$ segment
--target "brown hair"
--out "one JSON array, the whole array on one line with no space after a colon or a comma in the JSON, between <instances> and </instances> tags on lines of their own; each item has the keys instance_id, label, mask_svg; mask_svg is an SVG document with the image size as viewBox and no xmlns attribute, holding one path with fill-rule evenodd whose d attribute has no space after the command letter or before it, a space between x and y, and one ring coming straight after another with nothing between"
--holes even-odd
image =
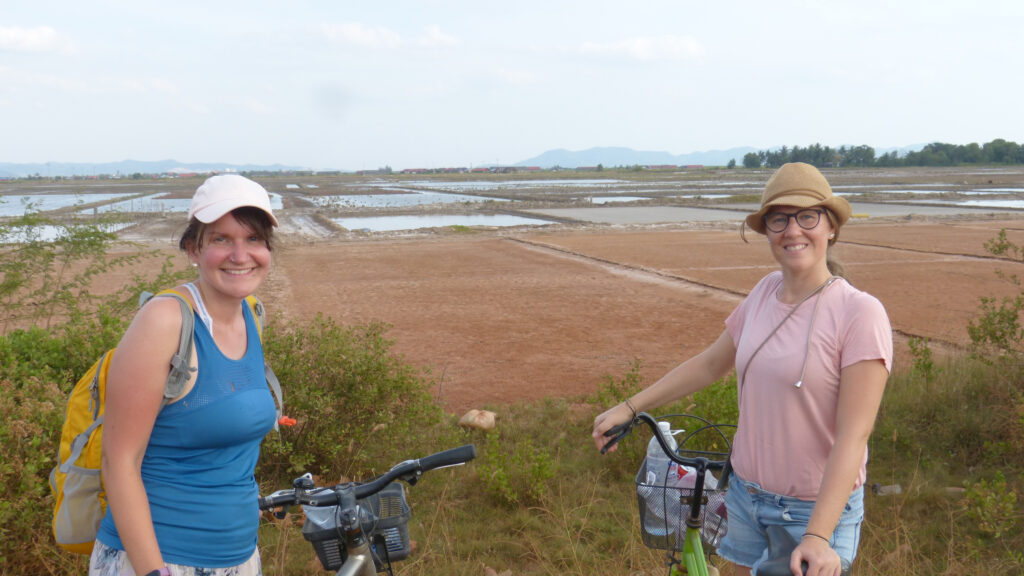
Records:
<instances>
[{"instance_id":1,"label":"brown hair","mask_svg":"<svg viewBox=\"0 0 1024 576\"><path fill-rule=\"evenodd\" d=\"M273 230L274 226L266 212L259 208L244 206L231 211L230 214L244 227L257 235L266 245L268 249L272 251L275 245ZM204 223L193 217L189 222L179 241L179 249L188 252L189 244L193 244L196 251L201 249L205 240L206 232L210 224Z\"/></svg>"}]
</instances>

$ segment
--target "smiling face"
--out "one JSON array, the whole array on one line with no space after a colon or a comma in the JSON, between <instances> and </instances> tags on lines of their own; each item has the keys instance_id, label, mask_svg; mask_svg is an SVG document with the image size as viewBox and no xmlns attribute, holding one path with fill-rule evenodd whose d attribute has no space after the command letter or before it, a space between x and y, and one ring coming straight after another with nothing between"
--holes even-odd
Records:
<instances>
[{"instance_id":1,"label":"smiling face","mask_svg":"<svg viewBox=\"0 0 1024 576\"><path fill-rule=\"evenodd\" d=\"M229 213L214 222L203 227L201 242L191 244L188 251L191 260L198 265L202 285L227 297L241 299L253 293L268 275L271 262L271 252L266 240L253 229L244 225Z\"/></svg>"},{"instance_id":2,"label":"smiling face","mask_svg":"<svg viewBox=\"0 0 1024 576\"><path fill-rule=\"evenodd\" d=\"M766 233L773 256L786 272L799 273L813 272L823 269L827 270L827 253L830 237L834 232L834 227L824 208L805 209L791 206L775 206L765 215ZM812 215L815 210L819 210L816 224ZM785 218L785 227L781 225Z\"/></svg>"}]
</instances>

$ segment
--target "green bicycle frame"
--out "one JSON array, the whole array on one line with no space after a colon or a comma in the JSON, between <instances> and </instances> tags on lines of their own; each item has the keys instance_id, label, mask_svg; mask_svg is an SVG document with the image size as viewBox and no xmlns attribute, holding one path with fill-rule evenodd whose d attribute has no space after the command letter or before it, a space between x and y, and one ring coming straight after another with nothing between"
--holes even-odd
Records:
<instances>
[{"instance_id":1,"label":"green bicycle frame","mask_svg":"<svg viewBox=\"0 0 1024 576\"><path fill-rule=\"evenodd\" d=\"M702 545L699 530L694 528L688 527L686 531L683 550L683 559L686 564L688 573L692 576L708 576L707 564Z\"/></svg>"},{"instance_id":2,"label":"green bicycle frame","mask_svg":"<svg viewBox=\"0 0 1024 576\"><path fill-rule=\"evenodd\" d=\"M699 529L687 527L684 538L683 548L681 553L682 559L682 563L685 567L687 576L709 576L709 572L705 555L703 549ZM685 573L678 569L678 565L673 565L671 572L671 576L680 576Z\"/></svg>"}]
</instances>

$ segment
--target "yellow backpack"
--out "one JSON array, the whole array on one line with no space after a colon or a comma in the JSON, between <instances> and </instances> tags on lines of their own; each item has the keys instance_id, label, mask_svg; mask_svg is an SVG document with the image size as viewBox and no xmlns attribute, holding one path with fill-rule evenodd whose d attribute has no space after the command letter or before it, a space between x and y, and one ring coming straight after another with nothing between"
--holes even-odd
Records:
<instances>
[{"instance_id":1,"label":"yellow backpack","mask_svg":"<svg viewBox=\"0 0 1024 576\"><path fill-rule=\"evenodd\" d=\"M79 380L68 397L65 417L59 447L57 465L50 473L50 486L55 498L52 526L56 542L61 548L75 553L90 554L102 519L106 512L107 502L101 476L102 424L104 413L109 364L115 349L110 349ZM178 300L182 313L182 326L178 352L172 358L164 393L164 405L181 394L189 379L194 325L194 318L191 305L178 291L164 290L157 294L143 293L140 297L140 307L153 297L172 297ZM281 418L282 396L279 381L269 366L265 364L265 373L278 405L277 418ZM261 337L265 318L262 303L253 295L245 298L252 311Z\"/></svg>"}]
</instances>

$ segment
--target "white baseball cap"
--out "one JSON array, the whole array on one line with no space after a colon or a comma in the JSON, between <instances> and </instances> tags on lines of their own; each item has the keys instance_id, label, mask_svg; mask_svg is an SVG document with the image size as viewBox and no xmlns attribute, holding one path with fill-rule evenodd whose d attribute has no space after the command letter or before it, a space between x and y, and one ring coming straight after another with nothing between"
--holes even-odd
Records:
<instances>
[{"instance_id":1,"label":"white baseball cap","mask_svg":"<svg viewBox=\"0 0 1024 576\"><path fill-rule=\"evenodd\" d=\"M192 199L188 215L190 219L194 217L202 223L211 223L237 208L248 206L258 208L266 212L274 226L278 226L278 222L272 211L268 192L259 184L238 174L224 174L210 177L197 189Z\"/></svg>"}]
</instances>

